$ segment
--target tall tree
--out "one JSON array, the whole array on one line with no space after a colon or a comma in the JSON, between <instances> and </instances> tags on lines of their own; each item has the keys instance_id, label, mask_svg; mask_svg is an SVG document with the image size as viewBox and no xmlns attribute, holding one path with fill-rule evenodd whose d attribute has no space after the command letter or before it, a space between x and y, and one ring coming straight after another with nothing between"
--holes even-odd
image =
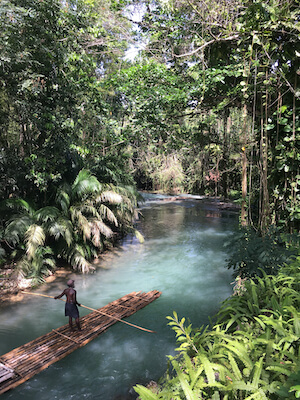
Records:
<instances>
[{"instance_id":1,"label":"tall tree","mask_svg":"<svg viewBox=\"0 0 300 400\"><path fill-rule=\"evenodd\" d=\"M247 115L243 123L248 123L248 117L252 122L252 127L243 130L241 140L243 167L243 204L249 203L248 198L251 193L253 209L257 199L258 226L263 232L272 222L282 220L283 214L289 217L285 220L289 226L299 225L299 195L297 189L299 185L298 160L295 149L299 142L298 130L299 122L297 116L299 93L297 83L299 31L299 2L277 0L241 2L237 0L232 2L197 0L166 1L146 2L147 8L143 19L140 24L141 31L148 34L148 44L144 54L166 64L176 73L185 77L197 73L198 77L191 91L187 85L188 97L193 102L195 119L200 110L204 112L213 108L221 114L227 108L239 107L241 114ZM246 155L254 152L252 176L254 171L258 172L257 187L253 186L257 179L252 179L251 188L246 199L246 183L247 160ZM282 182L281 188L275 183L280 174ZM284 150L287 150L288 157L283 157ZM259 193L255 201L253 193Z\"/></svg>"}]
</instances>

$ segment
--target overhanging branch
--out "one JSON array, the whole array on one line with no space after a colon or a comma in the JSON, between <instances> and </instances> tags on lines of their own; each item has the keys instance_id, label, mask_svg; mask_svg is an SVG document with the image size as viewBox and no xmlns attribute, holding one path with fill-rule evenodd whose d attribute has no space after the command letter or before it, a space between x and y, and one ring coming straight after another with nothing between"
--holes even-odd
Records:
<instances>
[{"instance_id":1,"label":"overhanging branch","mask_svg":"<svg viewBox=\"0 0 300 400\"><path fill-rule=\"evenodd\" d=\"M224 38L216 38L209 41L205 43L201 46L194 50L188 53L178 55L174 54L174 57L178 58L191 56L192 55L202 50L206 47L216 42L227 41L235 40L239 38L239 35L237 34Z\"/></svg>"}]
</instances>

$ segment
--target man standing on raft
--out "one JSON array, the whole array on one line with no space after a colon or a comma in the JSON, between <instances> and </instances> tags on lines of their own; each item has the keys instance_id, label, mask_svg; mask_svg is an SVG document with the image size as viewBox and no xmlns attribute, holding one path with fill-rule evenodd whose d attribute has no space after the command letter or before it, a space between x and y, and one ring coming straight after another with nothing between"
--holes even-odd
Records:
<instances>
[{"instance_id":1,"label":"man standing on raft","mask_svg":"<svg viewBox=\"0 0 300 400\"><path fill-rule=\"evenodd\" d=\"M74 280L69 279L67 283L68 288L63 291L59 296L54 297L54 299L58 299L65 295L66 297L65 312L65 316L69 316L69 325L72 332L74 331L73 327L72 318L74 318L77 326L78 330L81 331L81 328L79 318L79 313L77 305L80 306L82 305L77 302L76 294L76 290L74 289L75 285L74 284Z\"/></svg>"}]
</instances>

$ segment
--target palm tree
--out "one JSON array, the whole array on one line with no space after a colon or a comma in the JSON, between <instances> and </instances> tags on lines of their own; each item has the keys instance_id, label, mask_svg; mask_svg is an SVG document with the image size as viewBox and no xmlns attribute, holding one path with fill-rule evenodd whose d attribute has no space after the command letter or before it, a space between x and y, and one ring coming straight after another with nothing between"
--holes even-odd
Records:
<instances>
[{"instance_id":1,"label":"palm tree","mask_svg":"<svg viewBox=\"0 0 300 400\"><path fill-rule=\"evenodd\" d=\"M56 191L55 206L46 206L36 211L23 199L8 200L5 206L15 211L5 230L5 239L16 248L18 254L22 254L19 265L24 276L35 277L49 273L55 266L53 257L64 260L75 269L85 273L94 269L90 263L119 233L123 234L129 231L134 231L133 224L136 214L135 208L136 204L136 197L134 192L128 188L115 187L109 184L102 184L87 170L81 170L74 181L72 185L64 184ZM141 235L135 230L136 235L142 239Z\"/></svg>"}]
</instances>

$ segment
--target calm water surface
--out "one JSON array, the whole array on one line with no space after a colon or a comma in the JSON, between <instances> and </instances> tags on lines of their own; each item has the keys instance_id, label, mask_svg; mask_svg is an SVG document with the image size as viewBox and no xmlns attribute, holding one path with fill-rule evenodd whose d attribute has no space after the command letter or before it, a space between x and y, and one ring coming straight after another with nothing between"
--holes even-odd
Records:
<instances>
[{"instance_id":1,"label":"calm water surface","mask_svg":"<svg viewBox=\"0 0 300 400\"><path fill-rule=\"evenodd\" d=\"M46 400L93 399L110 400L134 398L131 387L137 383L145 384L162 376L167 366L166 355L173 354L176 343L174 333L167 325L166 317L176 311L180 317L187 317L195 328L208 323L210 317L216 313L222 301L232 293L232 281L231 272L224 268L226 256L223 247L223 243L231 232L236 228L238 219L237 214L227 211L217 211L211 201L190 199L185 201L169 202L146 202L141 211L143 216L138 223L138 229L144 234L145 242L141 245L135 238L127 237L121 247L100 263L102 268L92 275L85 276L72 274L68 277L75 279L78 301L89 307L98 308L132 291L149 291L155 289L162 291L162 296L146 307L127 319L129 322L157 331L153 334L144 332L122 323L118 323L84 347L77 350L62 360L54 364L22 385L2 395L1 400ZM23 302L0 308L0 355L58 327L67 323L62 302L44 298L27 296ZM54 296L58 294L65 288L65 280L58 279L45 287L39 288L38 292ZM81 316L88 314L88 310L80 308Z\"/></svg>"}]
</instances>

